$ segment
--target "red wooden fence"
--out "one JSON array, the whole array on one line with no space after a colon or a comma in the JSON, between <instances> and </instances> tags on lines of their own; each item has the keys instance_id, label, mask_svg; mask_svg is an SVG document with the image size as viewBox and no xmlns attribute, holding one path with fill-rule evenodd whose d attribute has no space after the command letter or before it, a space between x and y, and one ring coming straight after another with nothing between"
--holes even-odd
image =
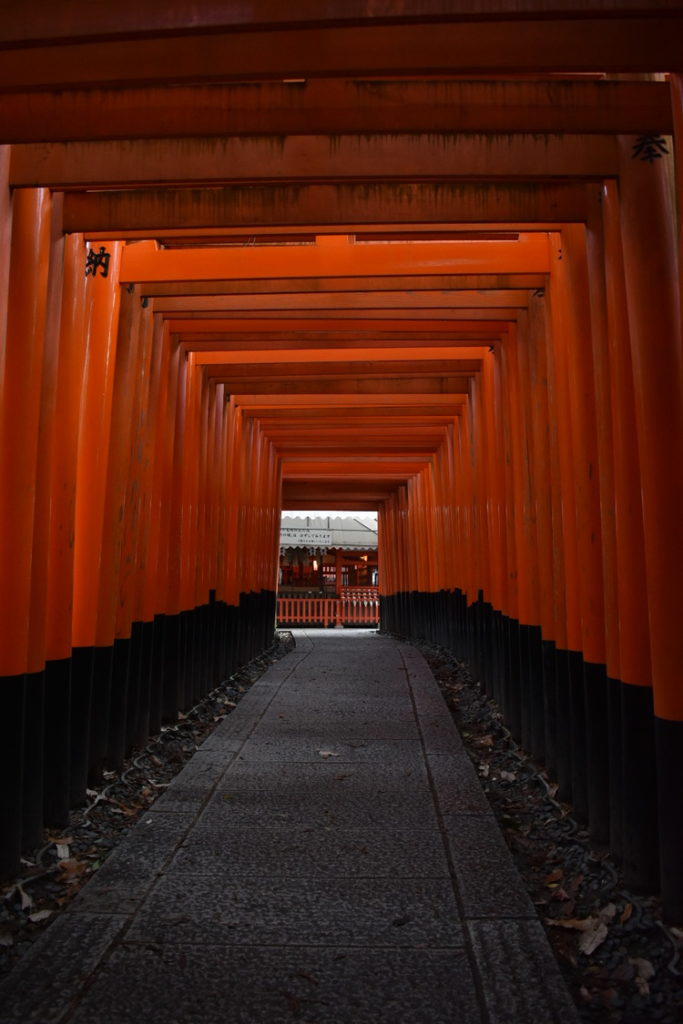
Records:
<instances>
[{"instance_id":1,"label":"red wooden fence","mask_svg":"<svg viewBox=\"0 0 683 1024\"><path fill-rule=\"evenodd\" d=\"M366 626L377 626L379 622L379 596L377 587L355 588L344 588L341 596L333 598L313 597L278 597L277 622L279 626L311 626L330 627L351 625Z\"/></svg>"}]
</instances>

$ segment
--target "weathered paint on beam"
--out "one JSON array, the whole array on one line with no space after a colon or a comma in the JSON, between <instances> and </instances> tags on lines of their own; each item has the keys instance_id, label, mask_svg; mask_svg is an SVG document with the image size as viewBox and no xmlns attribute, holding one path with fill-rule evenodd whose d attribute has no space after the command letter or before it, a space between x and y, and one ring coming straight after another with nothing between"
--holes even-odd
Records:
<instances>
[{"instance_id":1,"label":"weathered paint on beam","mask_svg":"<svg viewBox=\"0 0 683 1024\"><path fill-rule=\"evenodd\" d=\"M390 363L394 361L402 363L412 362L427 363L431 360L443 361L447 358L442 348L434 348L425 345L418 348L405 348L395 352L390 349L378 349L368 346L353 353L353 361L364 360L373 365ZM196 352L191 355L192 365L207 365L223 363L235 366L250 364L266 367L272 364L283 363L281 354L268 351L254 352L248 348L241 350L233 350L221 352ZM337 349L320 348L303 351L293 351L284 365L299 366L299 372L316 372L316 367L326 364L339 364L340 354ZM469 349L459 349L456 356L451 357L451 361L459 361L480 358L483 349L474 347ZM348 361L341 365L353 366L353 362ZM472 369L479 369L478 364Z\"/></svg>"},{"instance_id":2,"label":"weathered paint on beam","mask_svg":"<svg viewBox=\"0 0 683 1024\"><path fill-rule=\"evenodd\" d=\"M37 43L83 41L95 38L130 38L183 33L190 39L202 33L224 30L243 31L252 27L264 28L286 24L294 28L312 22L319 24L375 24L411 22L417 19L447 19L454 21L474 15L554 17L571 14L580 18L590 13L630 12L634 14L662 13L679 7L675 0L636 0L515 0L513 14L507 0L458 0L456 11L452 0L404 0L387 8L387 14L378 13L377 5L366 0L289 0L284 14L281 0L259 0L259 4L205 0L200 4L186 0L117 0L116 6L84 5L81 0L60 0L59 5L28 5L20 0L5 0L0 28L0 44L11 44L31 40Z\"/></svg>"},{"instance_id":3,"label":"weathered paint on beam","mask_svg":"<svg viewBox=\"0 0 683 1024\"><path fill-rule=\"evenodd\" d=\"M418 23L398 24L365 17L366 24L321 24L297 26L290 13L288 26L280 14L278 29L266 28L238 31L188 32L186 24L174 35L134 36L76 42L69 35L52 47L49 42L20 48L5 47L0 58L0 89L69 88L87 85L131 85L297 78L417 75L448 76L457 68L458 74L565 71L569 72L683 70L683 17L676 3L671 11L651 3L636 6L637 15L599 12L594 5L581 8L578 17L562 8L547 20L548 6L533 10L530 17L517 17L504 4L498 18L485 5L485 19L455 22L451 16L429 21L421 11ZM18 22L19 39L32 40L30 7ZM193 4L191 25L198 6Z\"/></svg>"},{"instance_id":4,"label":"weathered paint on beam","mask_svg":"<svg viewBox=\"0 0 683 1024\"><path fill-rule=\"evenodd\" d=\"M433 310L438 317L446 309L471 309L524 308L528 306L528 292L492 290L483 294L471 291L446 292L425 290L416 295L402 291L393 291L330 293L306 293L298 295L238 296L203 296L154 298L154 311L166 313L187 310L195 312L236 312L246 314L250 312L293 312L298 315L305 311L343 312L363 310Z\"/></svg>"},{"instance_id":5,"label":"weathered paint on beam","mask_svg":"<svg viewBox=\"0 0 683 1024\"><path fill-rule=\"evenodd\" d=\"M520 235L519 241L444 243L417 242L388 245L355 245L340 243L336 240L311 246L293 246L233 249L158 250L153 246L142 243L127 246L123 253L120 275L121 283L155 280L216 280L232 278L333 276L360 277L366 275L471 273L546 273L551 268L547 237L542 234Z\"/></svg>"},{"instance_id":6,"label":"weathered paint on beam","mask_svg":"<svg viewBox=\"0 0 683 1024\"><path fill-rule=\"evenodd\" d=\"M417 276L393 277L370 276L360 279L331 278L224 281L140 282L141 293L148 297L182 295L237 295L284 294L334 292L370 292L397 289L412 291L432 290L455 291L513 290L532 291L543 287L547 282L544 275L523 274L511 275L450 275L422 277Z\"/></svg>"},{"instance_id":7,"label":"weathered paint on beam","mask_svg":"<svg viewBox=\"0 0 683 1024\"><path fill-rule=\"evenodd\" d=\"M669 85L662 82L573 80L569 81L489 81L433 80L424 82L315 80L294 83L266 82L188 86L174 88L108 89L8 93L0 106L0 139L7 143L206 136L368 133L384 131L389 123L394 132L572 132L672 134L673 125Z\"/></svg>"},{"instance_id":8,"label":"weathered paint on beam","mask_svg":"<svg viewBox=\"0 0 683 1024\"><path fill-rule=\"evenodd\" d=\"M243 379L234 377L217 369L214 374L206 374L217 383L223 383L229 393L238 397L245 394L264 397L269 396L316 396L325 397L341 395L371 396L393 395L395 401L406 396L420 396L423 400L434 395L464 396L468 393L469 377L456 375L451 377L422 378L405 375L401 377L344 377L331 378L319 377L309 381L286 377L270 379L264 376Z\"/></svg>"},{"instance_id":9,"label":"weathered paint on beam","mask_svg":"<svg viewBox=\"0 0 683 1024\"><path fill-rule=\"evenodd\" d=\"M389 317L379 321L369 321L364 318L344 321L343 325L333 318L320 317L317 321L308 321L292 317L272 321L255 318L230 320L216 319L169 318L169 327L172 333L203 335L215 333L249 341L268 338L279 341L292 337L307 340L339 341L348 338L379 339L384 335L401 340L414 338L427 342L429 338L442 334L450 338L456 338L469 332L478 337L488 337L492 332L503 333L508 329L505 322L491 319L485 324L475 321L460 321L455 324L449 320L433 319L427 328L422 321L415 321L402 317Z\"/></svg>"},{"instance_id":10,"label":"weathered paint on beam","mask_svg":"<svg viewBox=\"0 0 683 1024\"><path fill-rule=\"evenodd\" d=\"M9 184L14 187L42 187L62 188L209 184L274 182L367 181L462 179L494 180L500 178L528 180L571 177L600 180L618 173L617 137L610 135L564 135L449 133L377 134L360 135L208 138L26 144L12 147Z\"/></svg>"}]
</instances>

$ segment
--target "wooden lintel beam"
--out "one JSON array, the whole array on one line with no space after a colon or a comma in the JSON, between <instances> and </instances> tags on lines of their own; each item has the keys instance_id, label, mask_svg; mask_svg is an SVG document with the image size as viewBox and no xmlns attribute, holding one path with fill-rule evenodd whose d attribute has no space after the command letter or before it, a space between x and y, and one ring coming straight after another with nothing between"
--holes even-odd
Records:
<instances>
[{"instance_id":1,"label":"wooden lintel beam","mask_svg":"<svg viewBox=\"0 0 683 1024\"><path fill-rule=\"evenodd\" d=\"M113 22L108 33L83 38L83 28L60 32L56 44L48 31L42 40L31 23L37 5L27 5L15 15L14 33L0 54L0 90L67 88L83 86L272 80L300 78L414 75L449 76L456 68L461 75L484 73L548 72L560 67L566 72L683 70L683 15L678 4L646 3L597 6L583 3L519 5L500 4L496 12L479 0L474 19L471 11L453 13L453 4L434 15L418 3L413 14L377 18L364 5L361 18L345 12L339 20L319 18L319 4L301 20L281 9L276 25L241 14L239 25L198 31L196 17L199 5L180 5L176 29L168 30L174 19L166 19L163 29L150 33L141 28L144 18L112 38ZM252 12L256 5L222 5Z\"/></svg>"},{"instance_id":2,"label":"wooden lintel beam","mask_svg":"<svg viewBox=\"0 0 683 1024\"><path fill-rule=\"evenodd\" d=\"M469 376L431 377L410 376L390 377L381 375L358 377L343 376L336 379L316 378L308 380L285 377L278 379L265 377L244 379L217 372L211 378L224 384L228 393L238 396L244 394L261 397L270 396L285 396L390 395L397 396L468 395Z\"/></svg>"},{"instance_id":3,"label":"wooden lintel beam","mask_svg":"<svg viewBox=\"0 0 683 1024\"><path fill-rule=\"evenodd\" d=\"M392 395L379 396L370 403L361 396L353 394L342 394L334 396L311 396L307 398L292 396L281 396L271 397L245 394L235 401L239 407L268 410L293 407L297 412L301 409L339 409L344 408L357 410L363 408L373 411L382 407L398 408L402 412L416 406L427 408L432 413L441 413L458 407L458 403L453 400L451 396L433 396L428 399L412 396L402 396L399 401Z\"/></svg>"},{"instance_id":4,"label":"wooden lintel beam","mask_svg":"<svg viewBox=\"0 0 683 1024\"><path fill-rule=\"evenodd\" d=\"M0 45L9 47L30 42L41 45L111 39L160 38L171 35L197 40L207 32L262 30L285 26L294 29L313 23L317 25L365 25L381 27L385 24L411 24L419 20L456 22L476 16L552 18L562 15L584 18L588 15L631 12L633 16L662 14L679 6L671 0L593 0L588 5L582 0L515 0L513 13L508 0L458 0L457 9L451 0L402 0L400 11L388 6L385 13L378 13L376 5L363 0L328 0L323 4L316 0L289 0L284 15L281 0L261 0L256 4L193 2L184 0L117 0L116 5L84 5L81 0L60 0L59 5L47 4L28 5L20 0L4 0L2 20L0 24Z\"/></svg>"},{"instance_id":5,"label":"wooden lintel beam","mask_svg":"<svg viewBox=\"0 0 683 1024\"><path fill-rule=\"evenodd\" d=\"M10 185L16 187L48 186L56 189L103 188L205 184L309 183L334 182L436 181L440 179L494 180L500 178L532 181L556 178L596 180L617 175L619 162L615 135L565 135L453 133L428 134L323 136L295 135L280 137L205 137L193 139L151 139L127 141L124 146L118 141L20 144L11 148Z\"/></svg>"},{"instance_id":6,"label":"wooden lintel beam","mask_svg":"<svg viewBox=\"0 0 683 1024\"><path fill-rule=\"evenodd\" d=\"M445 335L450 338L458 338L468 333L483 338L507 332L508 324L491 316L487 322L462 320L455 323L447 319L433 318L427 326L423 321L399 316L391 316L371 321L363 316L341 322L333 318L321 316L313 321L295 317L282 317L277 320L250 318L218 319L214 318L198 319L185 317L169 319L169 328L172 334L217 340L243 339L250 342L258 340L319 340L325 343L346 339L378 339L389 336L402 341L416 336L418 342L425 341L431 336Z\"/></svg>"},{"instance_id":7,"label":"wooden lintel beam","mask_svg":"<svg viewBox=\"0 0 683 1024\"><path fill-rule=\"evenodd\" d=\"M127 246L122 254L120 283L146 281L246 279L251 278L340 276L357 278L366 275L386 275L464 273L547 273L551 264L547 237L543 234L522 234L517 241L407 242L392 244L350 244L342 237L321 238L316 245L231 249L218 248L179 250L157 250L153 244L141 243Z\"/></svg>"},{"instance_id":8,"label":"wooden lintel beam","mask_svg":"<svg viewBox=\"0 0 683 1024\"><path fill-rule=\"evenodd\" d=\"M289 339L313 340L317 338L326 344L331 341L359 338L367 340L389 336L403 341L416 336L418 342L425 341L431 336L446 335L455 339L469 333L477 337L487 338L492 334L501 334L507 331L508 324L491 316L487 322L462 320L457 322L435 318L427 325L422 321L409 318L388 316L380 320L372 321L360 316L341 323L333 318L320 316L314 322L295 317L282 317L274 321L257 318L213 319L174 318L169 320L169 328L172 334L211 338L228 340L232 338L250 341L271 339L277 341Z\"/></svg>"},{"instance_id":9,"label":"wooden lintel beam","mask_svg":"<svg viewBox=\"0 0 683 1024\"><path fill-rule=\"evenodd\" d=\"M520 312L520 306L487 308L484 302L482 308L450 308L396 309L392 308L355 310L309 310L303 309L296 311L297 318L303 321L317 321L322 313L334 319L340 327L349 320L355 320L361 312L367 323L375 321L383 322L392 317L397 317L404 314L412 320L423 322L423 330L428 330L426 326L436 317L457 327L462 321L471 322L476 321L489 322L493 318L507 325L516 320ZM172 317L178 313L187 318L193 318L198 323L204 317L213 319L217 315L221 315L227 324L232 319L244 320L244 313L238 310L219 313L215 311L194 311L190 309L183 309L167 314ZM254 311L252 315L262 320L270 320L274 323L280 323L287 312L275 310Z\"/></svg>"},{"instance_id":10,"label":"wooden lintel beam","mask_svg":"<svg viewBox=\"0 0 683 1024\"><path fill-rule=\"evenodd\" d=\"M468 361L476 360L476 365L470 368L478 369L483 349L479 347L459 349L456 354L449 355L443 348L433 348L427 344L417 347L403 347L395 351L390 348L377 348L370 346L345 354L329 347L290 352L284 361L280 352L263 351L255 352L246 346L243 350L215 351L194 351L190 357L193 365L229 365L259 372L269 367L288 368L292 372L314 372L318 369L356 368L370 366L379 368L392 366L404 367L414 363L428 366L438 361L440 369L455 363L466 368Z\"/></svg>"},{"instance_id":11,"label":"wooden lintel beam","mask_svg":"<svg viewBox=\"0 0 683 1024\"><path fill-rule=\"evenodd\" d=\"M154 312L174 313L188 309L194 312L235 312L242 313L270 311L300 314L306 311L331 311L333 315L351 310L390 310L399 309L407 312L422 309L433 310L437 316L446 309L507 308L527 308L529 292L492 290L483 294L471 291L462 291L424 290L415 296L403 290L396 291L311 293L293 295L241 296L203 296L154 298Z\"/></svg>"},{"instance_id":12,"label":"wooden lintel beam","mask_svg":"<svg viewBox=\"0 0 683 1024\"><path fill-rule=\"evenodd\" d=\"M325 292L369 292L397 289L410 291L437 290L448 291L471 290L477 291L490 290L535 290L543 287L548 283L543 275L526 274L490 275L470 275L399 276L393 277L370 276L352 279L344 278L284 279L172 282L139 282L140 295L148 297L183 295L254 295L275 294L282 295Z\"/></svg>"},{"instance_id":13,"label":"wooden lintel beam","mask_svg":"<svg viewBox=\"0 0 683 1024\"><path fill-rule=\"evenodd\" d=\"M249 336L243 332L236 336L206 336L189 334L175 335L186 352L226 352L248 348L250 352L270 351L275 352L285 352L306 351L319 348L322 342L329 349L334 349L340 357L344 354L352 358L355 350L370 346L376 349L400 349L412 347L420 343L435 348L462 349L489 346L501 340L502 332L487 327L485 331L458 333L450 332L444 336L429 331L377 337L365 331L356 335L336 335L332 332L300 336L289 336L284 332L281 337L262 340L262 335Z\"/></svg>"},{"instance_id":14,"label":"wooden lintel beam","mask_svg":"<svg viewBox=\"0 0 683 1024\"><path fill-rule=\"evenodd\" d=\"M139 88L104 88L6 93L0 105L0 141L7 143L212 136L369 133L385 131L389 123L393 132L496 132L673 133L669 86L662 82L571 80L520 81L454 80L402 81L312 80L297 83L267 82Z\"/></svg>"}]
</instances>

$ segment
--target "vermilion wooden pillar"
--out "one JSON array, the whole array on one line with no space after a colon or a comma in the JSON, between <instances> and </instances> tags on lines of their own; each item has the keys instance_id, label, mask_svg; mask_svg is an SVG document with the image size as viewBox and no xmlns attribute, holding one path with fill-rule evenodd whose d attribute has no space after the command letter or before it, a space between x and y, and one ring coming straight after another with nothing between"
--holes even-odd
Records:
<instances>
[{"instance_id":1,"label":"vermilion wooden pillar","mask_svg":"<svg viewBox=\"0 0 683 1024\"><path fill-rule=\"evenodd\" d=\"M577 526L577 494L574 463L568 353L575 340L572 286L560 265L563 259L561 236L553 236L554 263L550 278L549 300L551 318L548 337L549 407L551 418L552 462L557 464L557 521L560 531L556 538L554 560L561 572L566 618L566 644L558 653L557 691L558 719L562 724L557 733L558 777L560 798L571 800L577 798L579 815L586 817L585 793L573 793L575 761L573 757L574 740L579 741L579 734L575 727L577 715L574 699L578 702L580 694L582 645L579 558Z\"/></svg>"},{"instance_id":2,"label":"vermilion wooden pillar","mask_svg":"<svg viewBox=\"0 0 683 1024\"><path fill-rule=\"evenodd\" d=\"M584 228L577 225L566 225L562 233L559 255L551 280L551 300L554 312L559 299L559 317L553 316L553 332L559 343L555 349L567 370L568 431L564 442L571 454L571 465L564 487L572 486L576 535L575 546L565 563L566 569L570 558L576 558L576 590L580 628L577 648L571 648L572 772L573 800L578 816L588 819L590 790L596 828L600 812L607 804L608 780L606 759L598 757L588 764L587 738L602 734L606 746L606 710L605 629L600 501L600 470L596 418L593 343ZM600 743L591 743L591 749L599 749ZM575 654L581 653L582 665Z\"/></svg>"},{"instance_id":3,"label":"vermilion wooden pillar","mask_svg":"<svg viewBox=\"0 0 683 1024\"><path fill-rule=\"evenodd\" d=\"M544 606L551 606L552 584L551 503L548 483L547 447L538 436L537 409L548 398L544 390L537 398L534 380L537 354L531 329L529 313L525 311L518 320L514 334L517 360L517 379L520 431L518 447L515 454L517 469L519 542L525 564L520 567L520 593L525 601L527 665L531 693L529 729L529 748L540 761L546 760L547 691L544 673L544 639L549 645L555 632L552 614L544 617ZM545 502L546 506L539 517L536 503ZM532 294L530 302L539 302Z\"/></svg>"},{"instance_id":4,"label":"vermilion wooden pillar","mask_svg":"<svg viewBox=\"0 0 683 1024\"><path fill-rule=\"evenodd\" d=\"M133 292L124 291L118 309L116 352L110 419L109 441L99 555L96 632L95 636L96 664L110 680L109 694L95 675L92 695L93 707L90 762L93 780L98 777L105 763L118 767L125 756L127 699L130 673L130 621L123 622L126 602L122 592L122 567L127 555L124 548L127 516L132 511L126 505L136 390L140 379L139 348L140 333L137 312L139 302Z\"/></svg>"},{"instance_id":5,"label":"vermilion wooden pillar","mask_svg":"<svg viewBox=\"0 0 683 1024\"><path fill-rule=\"evenodd\" d=\"M43 337L42 374L35 383L40 389L40 413L37 442L37 474L34 484L34 512L31 563L31 607L28 643L28 677L37 680L26 692L26 709L24 792L24 845L32 849L41 843L44 820L44 776L53 777L65 768L65 759L59 758L61 764L52 766L53 754L52 743L53 731L64 734L68 722L63 702L57 702L58 718L53 721L46 717L45 703L49 696L51 711L55 705L52 671L46 680L46 661L50 656L47 645L47 621L50 557L50 520L53 497L51 468L56 448L60 441L55 423L58 419L56 403L60 353L60 318L62 298L64 247L61 216L63 196L55 195L50 202L50 231L47 250L39 255L48 260L48 277ZM45 757L45 746L50 744L49 757Z\"/></svg>"},{"instance_id":6,"label":"vermilion wooden pillar","mask_svg":"<svg viewBox=\"0 0 683 1024\"><path fill-rule=\"evenodd\" d=\"M73 607L71 800L75 805L84 799L90 758L90 740L93 688L97 707L107 719L111 672L111 646L97 647L97 630L99 587L99 571L104 521L118 322L119 298L118 274L122 245L116 242L102 243L110 258L107 277L100 270L88 277L86 287L87 323L86 361L82 387L79 430L74 547L74 600Z\"/></svg>"},{"instance_id":7,"label":"vermilion wooden pillar","mask_svg":"<svg viewBox=\"0 0 683 1024\"><path fill-rule=\"evenodd\" d=\"M0 492L4 496L0 506L0 668L3 690L3 721L7 723L7 732L3 729L3 756L9 757L0 811L8 840L2 847L1 873L9 874L18 866L22 837L30 844L35 837L36 780L42 785L42 771L23 780L22 763L24 756L42 748L42 712L37 723L23 711L42 710L43 666L31 657L30 648L33 609L32 564L36 510L35 479L38 471L39 431L41 410L45 321L47 305L50 250L51 200L47 190L23 190L14 195L6 332L0 368ZM22 812L22 795L28 798Z\"/></svg>"},{"instance_id":8,"label":"vermilion wooden pillar","mask_svg":"<svg viewBox=\"0 0 683 1024\"><path fill-rule=\"evenodd\" d=\"M652 678L648 616L645 605L646 579L640 461L635 414L634 385L617 182L611 181L603 185L603 201L605 281L612 429L615 537L615 567L618 621L618 653L608 664L610 713L610 844L617 857L622 857L627 819L627 869L639 884L652 884L656 871L652 838L657 830L653 793L655 788L651 722L652 708Z\"/></svg>"},{"instance_id":9,"label":"vermilion wooden pillar","mask_svg":"<svg viewBox=\"0 0 683 1024\"><path fill-rule=\"evenodd\" d=\"M589 819L591 834L596 841L607 844L617 833L617 826L612 827L612 819L621 816L614 806L615 775L621 773L611 755L615 747L620 748L616 735L621 715L614 717L611 699L615 680L619 680L619 601L617 566L616 503L614 454L613 407L611 380L604 230L602 208L598 201L600 194L597 188L595 205L590 208L586 230L586 246L595 392L596 432L599 473L600 518L603 573L603 607L605 626L605 663L602 667L593 662L584 665L588 707L592 691L594 710L587 718L587 734ZM593 777L604 782L598 786L590 784Z\"/></svg>"},{"instance_id":10,"label":"vermilion wooden pillar","mask_svg":"<svg viewBox=\"0 0 683 1024\"><path fill-rule=\"evenodd\" d=\"M86 344L86 249L82 235L69 235L65 238L63 284L60 323L59 356L54 419L49 428L54 435L51 469L50 539L46 619L46 719L53 724L46 733L45 808L46 824L64 825L68 817L70 788L71 714L71 668L74 571L74 544L79 419Z\"/></svg>"},{"instance_id":11,"label":"vermilion wooden pillar","mask_svg":"<svg viewBox=\"0 0 683 1024\"><path fill-rule=\"evenodd\" d=\"M683 506L683 349L670 156L662 156L649 161L641 159L632 137L620 137L620 210L634 387L644 529L646 579L643 594L643 614L649 614L655 725L658 759L658 794L662 899L668 916L683 920L683 875L679 869L683 852L683 807L680 800L683 771L683 691L680 684L683 655L683 632L680 627L680 590L683 577L683 544L680 539L680 511ZM644 721L649 708L640 706L624 710ZM623 690L624 696L646 691L630 687Z\"/></svg>"}]
</instances>

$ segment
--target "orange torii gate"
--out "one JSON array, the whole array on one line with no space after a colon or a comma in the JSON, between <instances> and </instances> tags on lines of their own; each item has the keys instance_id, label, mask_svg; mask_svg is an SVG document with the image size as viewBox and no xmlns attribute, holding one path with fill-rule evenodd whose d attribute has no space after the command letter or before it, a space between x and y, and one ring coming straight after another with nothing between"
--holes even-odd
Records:
<instances>
[{"instance_id":1,"label":"orange torii gate","mask_svg":"<svg viewBox=\"0 0 683 1024\"><path fill-rule=\"evenodd\" d=\"M683 576L683 348L674 193L681 209L682 160L671 166L683 129L681 10L667 1L614 4L526 0L521 4L408 0L391 19L371 13L371 5L328 0L312 20L305 0L278 4L204 6L188 29L182 1L85 8L68 0L57 13L11 5L0 27L0 325L0 572L3 787L0 869L9 874L48 824L61 824L89 781L231 668L264 647L273 631L279 509L313 503L379 511L383 627L444 642L467 657L500 703L514 736L544 762L596 839L611 844L630 884L661 889L669 918L683 920L682 729L680 581ZM609 81L626 73L659 74L660 81Z\"/></svg>"}]
</instances>

